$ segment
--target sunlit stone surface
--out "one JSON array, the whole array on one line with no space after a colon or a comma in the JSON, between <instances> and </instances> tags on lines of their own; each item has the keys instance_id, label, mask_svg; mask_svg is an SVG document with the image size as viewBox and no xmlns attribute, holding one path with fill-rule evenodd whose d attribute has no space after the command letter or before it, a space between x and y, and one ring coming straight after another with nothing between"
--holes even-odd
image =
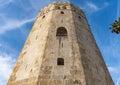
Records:
<instances>
[{"instance_id":1,"label":"sunlit stone surface","mask_svg":"<svg viewBox=\"0 0 120 85\"><path fill-rule=\"evenodd\" d=\"M42 10L40 12L35 22L26 42L20 55L13 71L11 75L7 85L114 85L113 81L112 80L104 62L101 54L97 46L94 38L90 30L90 28L87 21L85 16L82 10L70 3L63 3L58 2L56 3L51 4L47 7L46 7Z\"/></svg>"}]
</instances>

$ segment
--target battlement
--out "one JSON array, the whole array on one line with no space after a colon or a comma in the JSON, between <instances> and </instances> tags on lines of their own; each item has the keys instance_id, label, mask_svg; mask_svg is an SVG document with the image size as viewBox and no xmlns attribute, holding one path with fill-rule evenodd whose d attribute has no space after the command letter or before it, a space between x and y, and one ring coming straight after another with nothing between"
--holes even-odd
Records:
<instances>
[{"instance_id":1,"label":"battlement","mask_svg":"<svg viewBox=\"0 0 120 85\"><path fill-rule=\"evenodd\" d=\"M70 11L75 12L79 14L83 13L84 15L84 12L82 11L83 10L73 4L69 2L53 2L55 3L50 4L42 9L41 8L39 16L43 16L45 14L53 10L72 10Z\"/></svg>"}]
</instances>

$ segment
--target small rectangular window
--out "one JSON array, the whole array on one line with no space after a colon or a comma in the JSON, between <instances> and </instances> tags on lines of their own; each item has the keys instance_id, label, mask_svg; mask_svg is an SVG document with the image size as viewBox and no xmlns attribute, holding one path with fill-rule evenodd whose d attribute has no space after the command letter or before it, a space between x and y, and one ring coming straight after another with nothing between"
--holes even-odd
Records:
<instances>
[{"instance_id":1,"label":"small rectangular window","mask_svg":"<svg viewBox=\"0 0 120 85\"><path fill-rule=\"evenodd\" d=\"M57 61L57 65L64 65L64 59L62 58L58 58Z\"/></svg>"}]
</instances>

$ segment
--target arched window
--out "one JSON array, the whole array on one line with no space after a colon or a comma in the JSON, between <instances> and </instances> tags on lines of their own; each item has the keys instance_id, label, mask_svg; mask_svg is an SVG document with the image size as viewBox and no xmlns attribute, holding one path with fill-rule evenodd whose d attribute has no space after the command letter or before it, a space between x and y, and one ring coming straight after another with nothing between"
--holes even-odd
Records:
<instances>
[{"instance_id":1,"label":"arched window","mask_svg":"<svg viewBox=\"0 0 120 85\"><path fill-rule=\"evenodd\" d=\"M60 7L56 7L59 9L60 9Z\"/></svg>"},{"instance_id":2,"label":"arched window","mask_svg":"<svg viewBox=\"0 0 120 85\"><path fill-rule=\"evenodd\" d=\"M81 19L81 16L79 16L79 19Z\"/></svg>"},{"instance_id":3,"label":"arched window","mask_svg":"<svg viewBox=\"0 0 120 85\"><path fill-rule=\"evenodd\" d=\"M61 14L64 14L63 10L62 12L61 10Z\"/></svg>"},{"instance_id":4,"label":"arched window","mask_svg":"<svg viewBox=\"0 0 120 85\"><path fill-rule=\"evenodd\" d=\"M57 30L56 36L67 36L67 30L63 27L59 27Z\"/></svg>"},{"instance_id":5,"label":"arched window","mask_svg":"<svg viewBox=\"0 0 120 85\"><path fill-rule=\"evenodd\" d=\"M58 58L57 61L57 65L64 65L64 59L62 58Z\"/></svg>"}]
</instances>

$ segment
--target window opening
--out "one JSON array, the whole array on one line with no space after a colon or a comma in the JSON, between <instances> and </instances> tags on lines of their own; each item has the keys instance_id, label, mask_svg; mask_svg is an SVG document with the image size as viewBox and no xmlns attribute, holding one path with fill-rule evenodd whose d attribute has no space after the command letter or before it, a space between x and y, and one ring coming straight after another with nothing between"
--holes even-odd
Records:
<instances>
[{"instance_id":1,"label":"window opening","mask_svg":"<svg viewBox=\"0 0 120 85\"><path fill-rule=\"evenodd\" d=\"M61 14L64 14L63 10L62 12L61 10Z\"/></svg>"},{"instance_id":2,"label":"window opening","mask_svg":"<svg viewBox=\"0 0 120 85\"><path fill-rule=\"evenodd\" d=\"M81 16L79 16L79 19L81 19Z\"/></svg>"},{"instance_id":3,"label":"window opening","mask_svg":"<svg viewBox=\"0 0 120 85\"><path fill-rule=\"evenodd\" d=\"M57 30L56 36L67 36L67 30L63 27L59 27Z\"/></svg>"},{"instance_id":4,"label":"window opening","mask_svg":"<svg viewBox=\"0 0 120 85\"><path fill-rule=\"evenodd\" d=\"M60 7L57 8L60 9Z\"/></svg>"},{"instance_id":5,"label":"window opening","mask_svg":"<svg viewBox=\"0 0 120 85\"><path fill-rule=\"evenodd\" d=\"M42 18L43 20L45 18L45 14Z\"/></svg>"},{"instance_id":6,"label":"window opening","mask_svg":"<svg viewBox=\"0 0 120 85\"><path fill-rule=\"evenodd\" d=\"M57 61L57 65L64 65L64 59L62 58L58 58Z\"/></svg>"},{"instance_id":7,"label":"window opening","mask_svg":"<svg viewBox=\"0 0 120 85\"><path fill-rule=\"evenodd\" d=\"M63 44L62 42L62 46L63 48Z\"/></svg>"}]
</instances>

